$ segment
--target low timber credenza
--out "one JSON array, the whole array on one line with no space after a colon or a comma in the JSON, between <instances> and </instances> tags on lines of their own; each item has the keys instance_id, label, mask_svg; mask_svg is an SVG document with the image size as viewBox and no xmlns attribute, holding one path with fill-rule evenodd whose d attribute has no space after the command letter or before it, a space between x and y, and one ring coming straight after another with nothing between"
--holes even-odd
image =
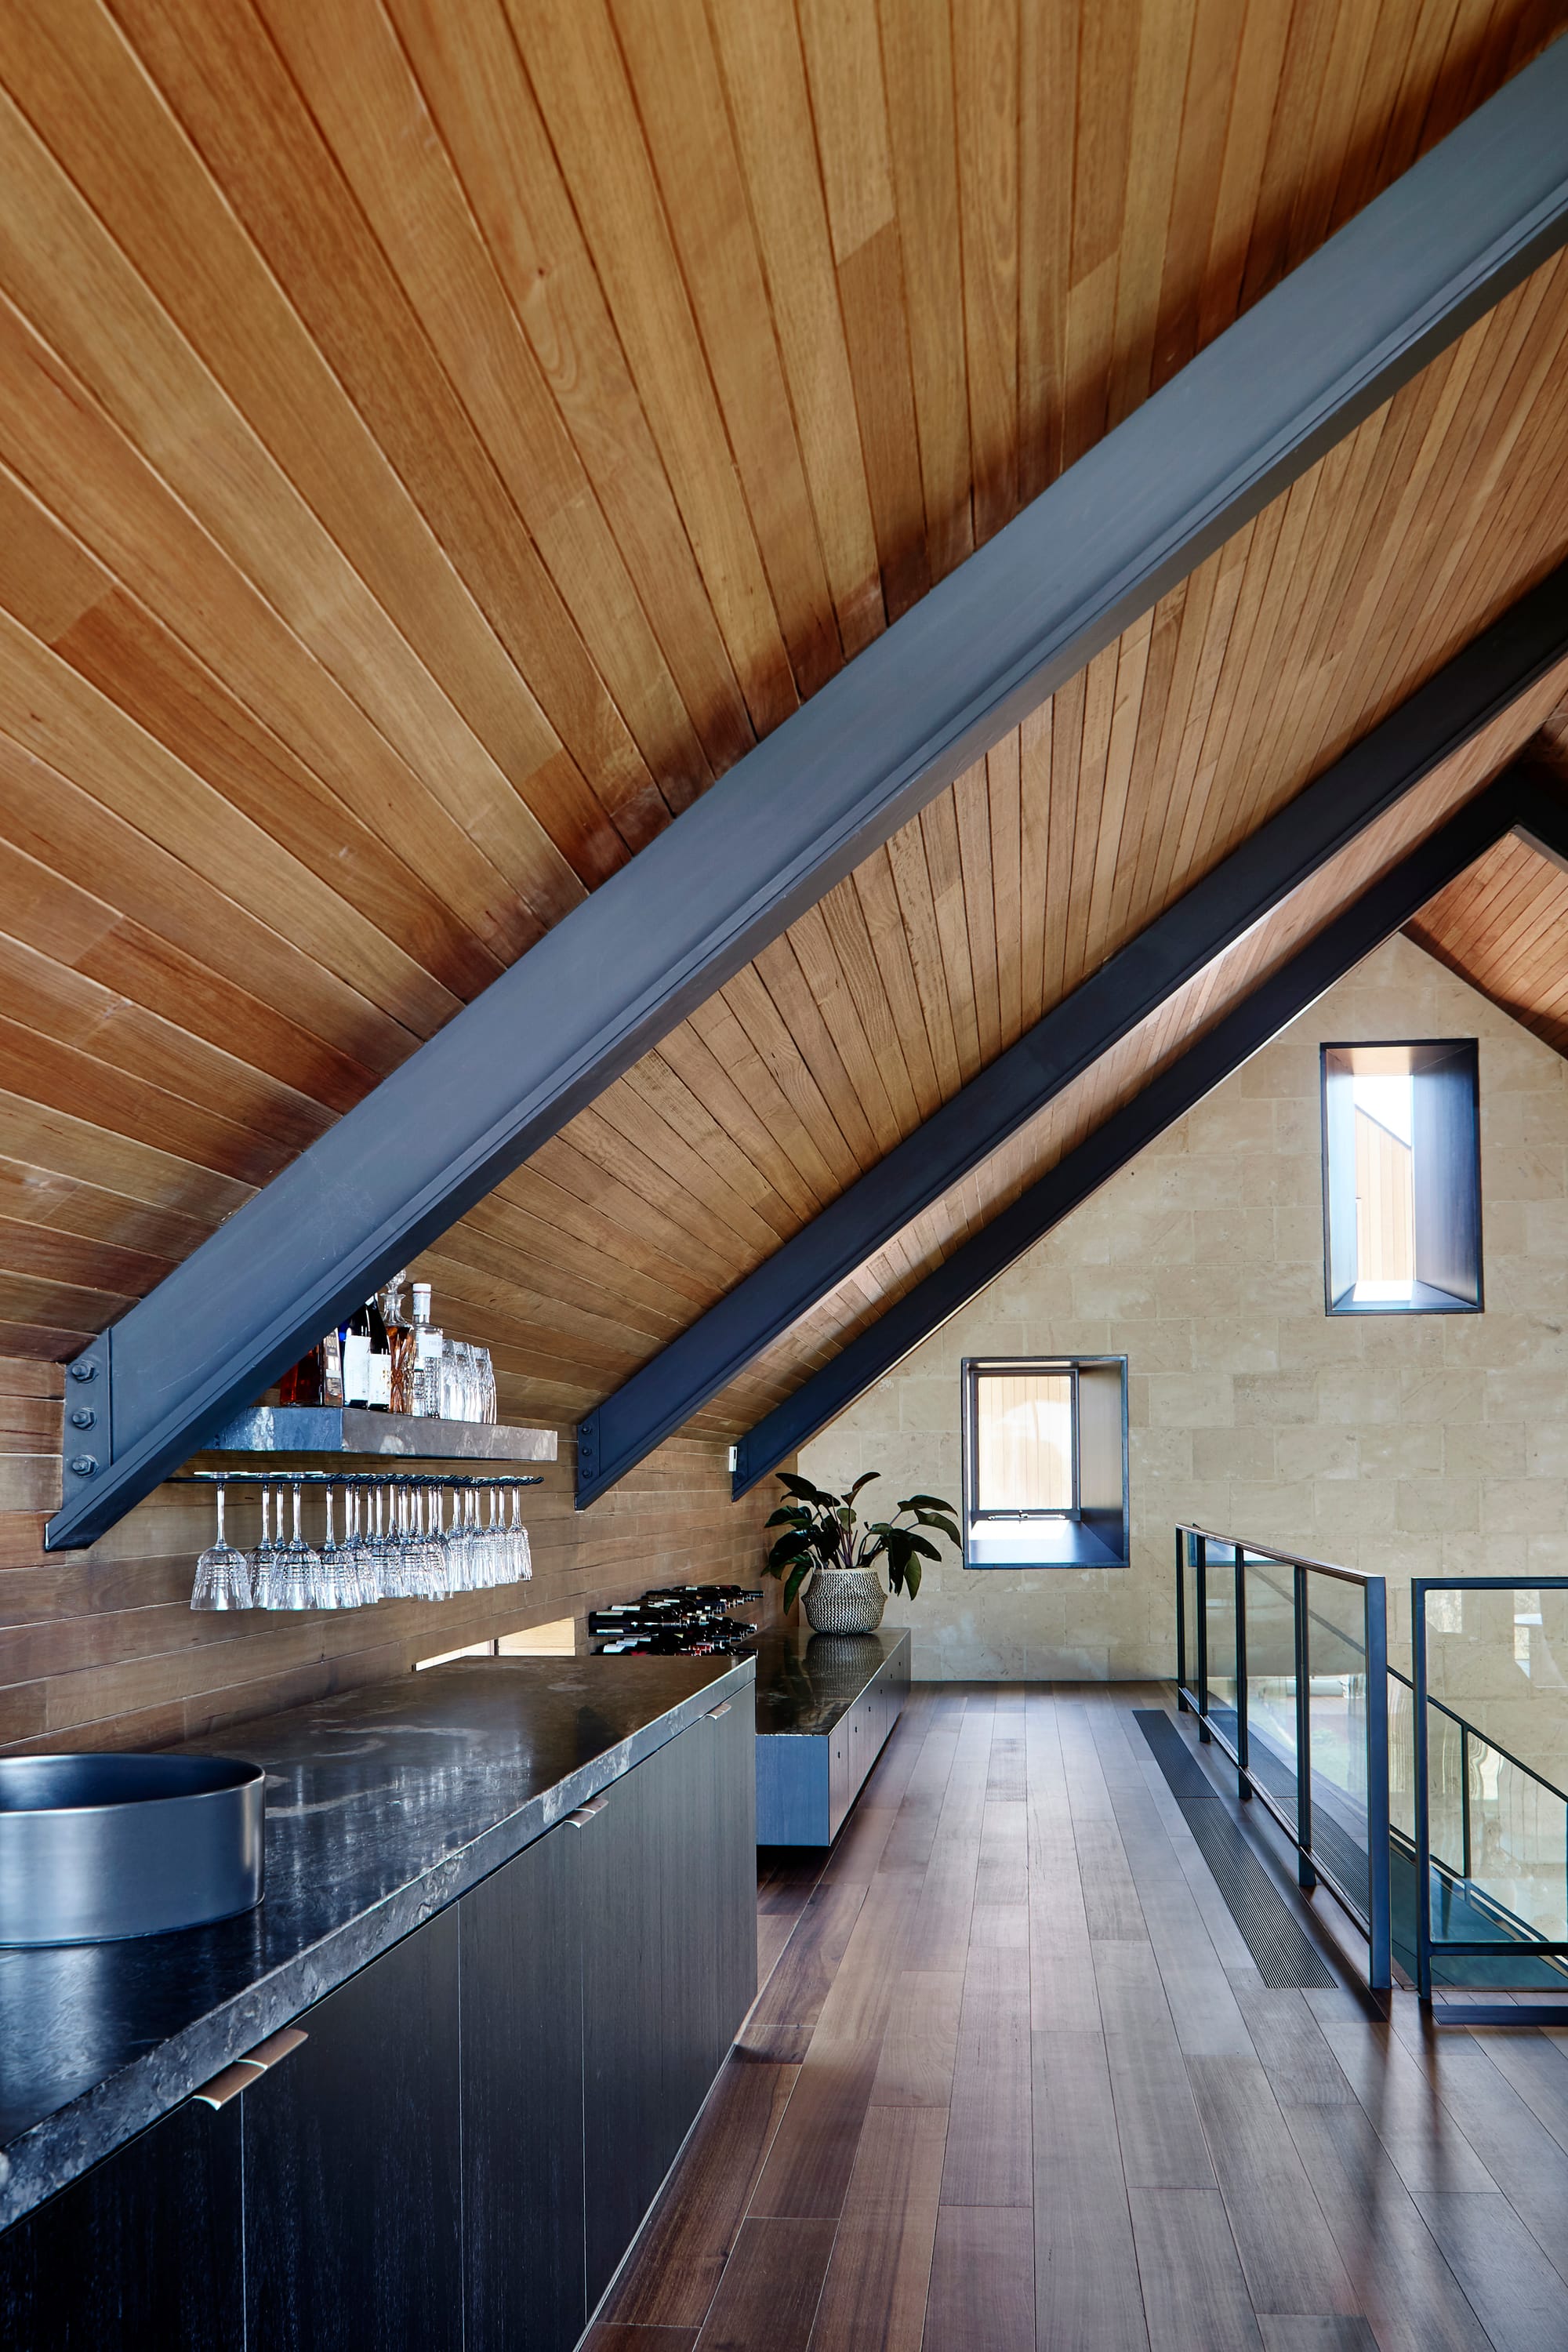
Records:
<instances>
[{"instance_id":1,"label":"low timber credenza","mask_svg":"<svg viewBox=\"0 0 1568 2352\"><path fill-rule=\"evenodd\" d=\"M783 1630L763 1634L756 1649L756 1814L758 1844L826 1846L837 1836L901 1711L910 1680L910 1637L907 1629L887 1627L868 1634L829 1635Z\"/></svg>"}]
</instances>

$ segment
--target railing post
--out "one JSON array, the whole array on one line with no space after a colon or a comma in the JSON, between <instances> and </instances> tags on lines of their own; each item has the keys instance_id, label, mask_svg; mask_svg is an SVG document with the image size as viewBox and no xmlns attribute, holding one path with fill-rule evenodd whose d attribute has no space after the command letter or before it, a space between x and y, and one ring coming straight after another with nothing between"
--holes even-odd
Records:
<instances>
[{"instance_id":1,"label":"railing post","mask_svg":"<svg viewBox=\"0 0 1568 2352\"><path fill-rule=\"evenodd\" d=\"M1233 1545L1235 1566L1235 1657L1237 1689L1237 1798L1249 1801L1253 1793L1248 1767L1249 1751L1247 1699L1247 1696L1245 1600L1245 1545L1238 1542Z\"/></svg>"},{"instance_id":2,"label":"railing post","mask_svg":"<svg viewBox=\"0 0 1568 2352\"><path fill-rule=\"evenodd\" d=\"M1426 1716L1426 1585L1417 1579L1411 1586L1414 1736L1414 1817L1415 1853L1416 1989L1421 2004L1430 2007L1432 1995L1431 1906L1431 1856L1427 1773L1429 1761Z\"/></svg>"},{"instance_id":3,"label":"railing post","mask_svg":"<svg viewBox=\"0 0 1568 2352\"><path fill-rule=\"evenodd\" d=\"M1197 1655L1197 1687L1200 1742L1209 1743L1212 1737L1208 1723L1209 1703L1207 1671L1207 1566L1206 1536L1195 1536L1195 1602L1198 1619L1196 1643Z\"/></svg>"},{"instance_id":4,"label":"railing post","mask_svg":"<svg viewBox=\"0 0 1568 2352\"><path fill-rule=\"evenodd\" d=\"M1292 1570L1293 1631L1296 1684L1298 1880L1303 1891L1313 1891L1319 1881L1311 1860L1312 1820L1310 1743L1310 1675L1307 1605L1307 1570L1298 1563Z\"/></svg>"},{"instance_id":5,"label":"railing post","mask_svg":"<svg viewBox=\"0 0 1568 2352\"><path fill-rule=\"evenodd\" d=\"M1184 1583L1189 1538L1182 1528L1176 1529L1176 1684L1178 1714L1188 1711L1184 1689L1188 1680L1186 1669L1186 1635Z\"/></svg>"},{"instance_id":6,"label":"railing post","mask_svg":"<svg viewBox=\"0 0 1568 2352\"><path fill-rule=\"evenodd\" d=\"M1368 1677L1368 1745L1367 1795L1369 1866L1368 1904L1369 1948L1369 1988L1377 1991L1392 1988L1392 1934L1391 1929L1388 1685L1385 1581L1377 1579L1364 1586L1364 1627Z\"/></svg>"}]
</instances>

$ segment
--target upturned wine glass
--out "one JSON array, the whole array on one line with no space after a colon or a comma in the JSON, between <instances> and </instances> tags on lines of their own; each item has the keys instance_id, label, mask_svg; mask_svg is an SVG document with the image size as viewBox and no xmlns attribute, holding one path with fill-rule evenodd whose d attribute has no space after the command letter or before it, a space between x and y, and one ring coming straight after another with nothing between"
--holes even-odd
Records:
<instances>
[{"instance_id":1,"label":"upturned wine glass","mask_svg":"<svg viewBox=\"0 0 1568 2352\"><path fill-rule=\"evenodd\" d=\"M301 1530L301 1483L296 1479L292 1484L292 1532L289 1540L275 1554L275 1571L278 1580L278 1598L274 1605L286 1610L302 1610L321 1606L321 1565L319 1554L305 1539Z\"/></svg>"},{"instance_id":2,"label":"upturned wine glass","mask_svg":"<svg viewBox=\"0 0 1568 2352\"><path fill-rule=\"evenodd\" d=\"M255 1607L271 1610L280 1605L278 1598L280 1544L274 1541L270 1524L271 1487L265 1480L260 1487L261 1528L260 1538L247 1558ZM282 1529L282 1501L280 1489L278 1498L278 1532L280 1539Z\"/></svg>"},{"instance_id":3,"label":"upturned wine glass","mask_svg":"<svg viewBox=\"0 0 1568 2352\"><path fill-rule=\"evenodd\" d=\"M190 1603L193 1610L250 1610L255 1604L247 1555L226 1542L225 1532L225 1486L220 1482L216 1488L216 1530L215 1542L202 1552L197 1560Z\"/></svg>"}]
</instances>

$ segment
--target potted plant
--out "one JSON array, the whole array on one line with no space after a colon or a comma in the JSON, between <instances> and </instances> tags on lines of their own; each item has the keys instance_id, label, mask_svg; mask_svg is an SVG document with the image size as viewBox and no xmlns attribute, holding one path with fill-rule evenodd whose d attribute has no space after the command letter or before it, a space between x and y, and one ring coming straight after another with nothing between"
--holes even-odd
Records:
<instances>
[{"instance_id":1,"label":"potted plant","mask_svg":"<svg viewBox=\"0 0 1568 2352\"><path fill-rule=\"evenodd\" d=\"M767 1520L768 1528L784 1527L765 1562L766 1572L784 1580L786 1612L804 1586L805 1613L818 1633L841 1633L869 1632L880 1623L887 1597L875 1564L885 1557L890 1591L918 1594L924 1559L939 1559L941 1552L921 1529L932 1528L958 1547L960 1539L953 1506L939 1497L919 1494L900 1502L892 1520L862 1523L854 1506L859 1492L881 1474L866 1473L843 1495L830 1494L795 1474L778 1474L790 1499Z\"/></svg>"}]
</instances>

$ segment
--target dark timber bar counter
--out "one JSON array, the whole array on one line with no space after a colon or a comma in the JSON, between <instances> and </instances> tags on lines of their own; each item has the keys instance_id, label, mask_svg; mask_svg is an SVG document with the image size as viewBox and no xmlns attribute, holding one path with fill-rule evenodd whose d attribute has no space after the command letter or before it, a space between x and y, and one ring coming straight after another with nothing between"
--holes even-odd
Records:
<instances>
[{"instance_id":1,"label":"dark timber bar counter","mask_svg":"<svg viewBox=\"0 0 1568 2352\"><path fill-rule=\"evenodd\" d=\"M41 2352L57 2345L258 2352L405 2344L426 2352L570 2352L641 2221L756 1992L754 1801L750 1659L521 1659L463 1662L269 1717L195 1747L253 1758L268 1769L266 1896L256 1911L214 1926L128 1942L0 1952L0 2343Z\"/></svg>"},{"instance_id":2,"label":"dark timber bar counter","mask_svg":"<svg viewBox=\"0 0 1568 2352\"><path fill-rule=\"evenodd\" d=\"M907 1629L885 1627L866 1634L831 1635L782 1629L763 1634L756 1649L757 1837L761 1844L826 1846L837 1836L901 1711L910 1681L910 1637Z\"/></svg>"}]
</instances>

